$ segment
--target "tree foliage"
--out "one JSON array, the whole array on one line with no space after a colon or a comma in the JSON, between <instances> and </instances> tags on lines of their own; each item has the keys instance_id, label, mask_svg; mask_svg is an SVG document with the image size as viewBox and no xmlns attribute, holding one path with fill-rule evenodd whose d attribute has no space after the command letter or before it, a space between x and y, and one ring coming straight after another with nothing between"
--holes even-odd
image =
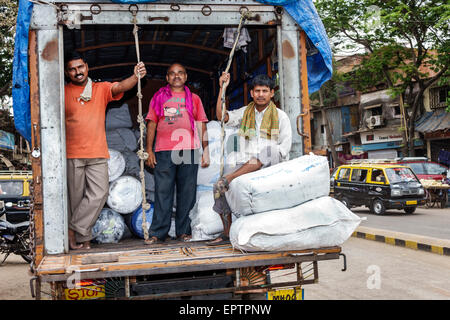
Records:
<instances>
[{"instance_id":1,"label":"tree foliage","mask_svg":"<svg viewBox=\"0 0 450 320\"><path fill-rule=\"evenodd\" d=\"M0 0L0 103L4 97L11 94L12 74L12 64L14 52L14 40L15 28L18 6L18 0Z\"/></svg>"},{"instance_id":2,"label":"tree foliage","mask_svg":"<svg viewBox=\"0 0 450 320\"><path fill-rule=\"evenodd\" d=\"M338 49L343 47L356 46L363 47L366 51L362 64L356 67L352 75L353 82L356 89L364 90L381 83L387 84L393 95L403 94L405 105L408 109L407 120L410 136L414 136L414 123L419 113L424 91L437 82L441 84L448 84L450 77L449 65L450 61L450 22L450 3L444 0L316 0L315 4L330 38L338 39L336 44ZM412 155L413 141L409 141L409 150Z\"/></svg>"}]
</instances>

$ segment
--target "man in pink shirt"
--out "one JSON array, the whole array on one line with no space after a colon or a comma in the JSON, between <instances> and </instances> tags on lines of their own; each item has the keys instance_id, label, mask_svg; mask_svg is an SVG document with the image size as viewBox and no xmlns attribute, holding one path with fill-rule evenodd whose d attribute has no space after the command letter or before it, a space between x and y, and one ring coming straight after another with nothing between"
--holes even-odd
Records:
<instances>
[{"instance_id":1,"label":"man in pink shirt","mask_svg":"<svg viewBox=\"0 0 450 320\"><path fill-rule=\"evenodd\" d=\"M207 167L209 163L208 141L206 125L207 119L201 100L197 95L190 92L189 88L185 85L187 78L186 70L181 64L175 63L170 66L167 72L166 78L168 85L160 89L152 98L147 117L147 152L149 156L146 161L147 165L154 169L155 183L155 192L154 215L149 232L150 238L146 243L153 244L164 241L168 234L170 228L175 186L177 191L176 222L176 236L183 241L190 241L191 233L189 213L195 203L200 142L199 136L201 136L203 151L201 162L202 167ZM200 128L196 127L198 122Z\"/></svg>"}]
</instances>

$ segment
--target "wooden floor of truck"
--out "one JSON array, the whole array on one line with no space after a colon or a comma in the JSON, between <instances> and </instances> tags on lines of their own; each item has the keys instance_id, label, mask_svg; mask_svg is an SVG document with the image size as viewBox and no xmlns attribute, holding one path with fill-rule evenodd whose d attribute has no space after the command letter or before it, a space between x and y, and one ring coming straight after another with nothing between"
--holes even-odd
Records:
<instances>
[{"instance_id":1,"label":"wooden floor of truck","mask_svg":"<svg viewBox=\"0 0 450 320\"><path fill-rule=\"evenodd\" d=\"M37 274L45 281L60 281L65 280L75 274L80 279L126 276L131 276L212 270L290 263L308 261L338 259L342 248L338 247L291 251L273 252L242 252L234 248L229 244L217 246L207 246L204 241L196 242L183 242L170 240L160 244L150 246L143 244L142 240L131 240L112 245L112 244L94 245L90 251L76 250L70 251L69 254L55 255L46 255L37 268Z\"/></svg>"}]
</instances>

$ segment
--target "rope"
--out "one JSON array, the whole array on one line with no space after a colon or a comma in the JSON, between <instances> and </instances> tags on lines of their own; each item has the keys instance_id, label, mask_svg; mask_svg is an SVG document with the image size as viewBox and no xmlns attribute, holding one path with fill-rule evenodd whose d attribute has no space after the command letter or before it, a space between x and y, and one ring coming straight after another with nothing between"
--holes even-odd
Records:
<instances>
[{"instance_id":1,"label":"rope","mask_svg":"<svg viewBox=\"0 0 450 320\"><path fill-rule=\"evenodd\" d=\"M226 86L224 83L223 87L221 99L222 104L221 131L221 150L220 173L220 177L223 177L224 165L224 144L225 138L224 121L226 108L225 105L225 100ZM241 16L234 43L231 51L229 57L228 62L226 68L224 72L228 74L234 54L240 35L241 29L246 19L250 17L249 11L241 12Z\"/></svg>"},{"instance_id":2,"label":"rope","mask_svg":"<svg viewBox=\"0 0 450 320\"><path fill-rule=\"evenodd\" d=\"M142 202L142 227L144 235L144 240L148 240L149 236L146 221L146 211L150 208L150 204L146 201L145 179L144 166L144 162L148 157L148 153L145 152L144 145L144 139L143 139L145 127L145 123L144 118L142 114L142 102L141 83L139 75L136 75L138 79L137 83L138 87L137 93L138 103L138 115L137 120L139 124L140 133L139 142L140 148L137 152L137 156L139 157L140 161L140 171L141 189L143 201ZM134 28L133 29L133 33L135 41L136 53L138 64L140 61L140 55L139 46L138 31L136 15L137 14L137 10L132 11Z\"/></svg>"}]
</instances>

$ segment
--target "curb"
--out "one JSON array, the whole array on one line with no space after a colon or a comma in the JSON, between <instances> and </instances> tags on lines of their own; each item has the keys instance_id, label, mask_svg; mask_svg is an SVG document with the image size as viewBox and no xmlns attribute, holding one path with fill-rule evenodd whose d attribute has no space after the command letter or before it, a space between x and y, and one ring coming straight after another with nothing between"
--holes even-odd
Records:
<instances>
[{"instance_id":1,"label":"curb","mask_svg":"<svg viewBox=\"0 0 450 320\"><path fill-rule=\"evenodd\" d=\"M450 256L450 240L429 237L412 234L391 231L364 227L359 226L354 233L353 231L352 237L376 241L411 249L434 253L441 255Z\"/></svg>"}]
</instances>

